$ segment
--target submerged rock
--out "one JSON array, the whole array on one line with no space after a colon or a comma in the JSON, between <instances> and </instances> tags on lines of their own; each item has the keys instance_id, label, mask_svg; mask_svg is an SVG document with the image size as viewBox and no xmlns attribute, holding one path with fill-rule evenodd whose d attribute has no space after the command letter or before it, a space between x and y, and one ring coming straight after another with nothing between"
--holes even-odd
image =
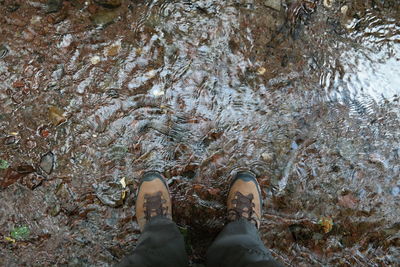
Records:
<instances>
[{"instance_id":1,"label":"submerged rock","mask_svg":"<svg viewBox=\"0 0 400 267\"><path fill-rule=\"evenodd\" d=\"M95 3L99 5L103 6L107 8L115 8L120 6L122 2L122 0L94 0Z\"/></svg>"},{"instance_id":2,"label":"submerged rock","mask_svg":"<svg viewBox=\"0 0 400 267\"><path fill-rule=\"evenodd\" d=\"M40 169L46 173L47 174L51 174L52 171L54 166L54 154L51 152L49 152L47 153L41 157L41 160L39 165Z\"/></svg>"},{"instance_id":3,"label":"submerged rock","mask_svg":"<svg viewBox=\"0 0 400 267\"><path fill-rule=\"evenodd\" d=\"M6 7L7 11L11 13L11 12L15 12L16 11L20 8L20 4L16 3L11 3L13 4L10 4Z\"/></svg>"},{"instance_id":4,"label":"submerged rock","mask_svg":"<svg viewBox=\"0 0 400 267\"><path fill-rule=\"evenodd\" d=\"M5 57L8 53L9 51L5 45L0 45L0 59Z\"/></svg>"},{"instance_id":5,"label":"submerged rock","mask_svg":"<svg viewBox=\"0 0 400 267\"><path fill-rule=\"evenodd\" d=\"M50 0L47 2L47 6L46 11L47 13L51 13L58 12L62 7L63 0Z\"/></svg>"},{"instance_id":6,"label":"submerged rock","mask_svg":"<svg viewBox=\"0 0 400 267\"><path fill-rule=\"evenodd\" d=\"M123 186L120 182L107 182L102 184L94 185L94 186L96 190L96 195L101 202L105 205L113 207L117 207L122 205L126 196L128 189Z\"/></svg>"},{"instance_id":7,"label":"submerged rock","mask_svg":"<svg viewBox=\"0 0 400 267\"><path fill-rule=\"evenodd\" d=\"M98 12L91 17L92 23L99 26L105 26L110 24L114 22L114 21L118 16L118 12L114 11L104 10L102 10Z\"/></svg>"},{"instance_id":8,"label":"submerged rock","mask_svg":"<svg viewBox=\"0 0 400 267\"><path fill-rule=\"evenodd\" d=\"M264 5L273 9L280 11L281 9L281 0L265 0L264 3Z\"/></svg>"}]
</instances>

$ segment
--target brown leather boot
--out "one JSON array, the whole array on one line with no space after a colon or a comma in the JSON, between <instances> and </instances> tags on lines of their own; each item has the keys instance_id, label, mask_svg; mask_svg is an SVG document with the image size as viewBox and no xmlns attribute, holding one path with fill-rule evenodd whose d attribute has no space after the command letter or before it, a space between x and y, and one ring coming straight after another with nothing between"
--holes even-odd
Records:
<instances>
[{"instance_id":1,"label":"brown leather boot","mask_svg":"<svg viewBox=\"0 0 400 267\"><path fill-rule=\"evenodd\" d=\"M259 229L260 225L262 212L262 201L261 196L260 187L254 175L250 172L238 172L234 178L228 195L227 205L228 213L228 221L234 221L243 218L251 222Z\"/></svg>"},{"instance_id":2,"label":"brown leather boot","mask_svg":"<svg viewBox=\"0 0 400 267\"><path fill-rule=\"evenodd\" d=\"M159 216L164 216L172 220L172 206L170 194L167 186L163 177L159 173L155 172L148 172L142 177L138 192L136 203L136 217L141 231L143 231L145 225L152 217Z\"/></svg>"}]
</instances>

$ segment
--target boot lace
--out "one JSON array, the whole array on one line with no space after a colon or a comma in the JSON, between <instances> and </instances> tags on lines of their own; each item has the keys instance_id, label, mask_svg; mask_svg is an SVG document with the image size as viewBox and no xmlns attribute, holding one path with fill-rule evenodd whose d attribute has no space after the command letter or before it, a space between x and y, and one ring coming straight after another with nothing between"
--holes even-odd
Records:
<instances>
[{"instance_id":1,"label":"boot lace","mask_svg":"<svg viewBox=\"0 0 400 267\"><path fill-rule=\"evenodd\" d=\"M235 195L235 199L232 200L233 208L229 209L228 212L228 220L233 221L237 220L241 218L244 218L258 226L257 216L255 212L254 211L255 204L253 202L253 198L254 198L253 194L249 194L246 196L244 195L240 192L236 192Z\"/></svg>"},{"instance_id":2,"label":"boot lace","mask_svg":"<svg viewBox=\"0 0 400 267\"><path fill-rule=\"evenodd\" d=\"M145 194L144 199L145 197L144 206L145 217L147 221L148 220L153 217L159 215L163 216L167 216L167 212L168 208L162 205L166 203L166 199L162 199L162 193L158 191L155 195Z\"/></svg>"}]
</instances>

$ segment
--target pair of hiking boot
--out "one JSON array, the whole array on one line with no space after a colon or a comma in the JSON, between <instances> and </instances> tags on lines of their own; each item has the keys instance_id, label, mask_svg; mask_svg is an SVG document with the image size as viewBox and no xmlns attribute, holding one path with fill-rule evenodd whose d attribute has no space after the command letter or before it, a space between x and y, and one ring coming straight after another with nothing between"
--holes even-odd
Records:
<instances>
[{"instance_id":1,"label":"pair of hiking boot","mask_svg":"<svg viewBox=\"0 0 400 267\"><path fill-rule=\"evenodd\" d=\"M228 221L234 221L243 218L251 222L259 229L262 210L262 204L260 188L255 176L249 172L239 172L233 179L228 195L227 202L227 208L228 212L227 217ZM136 216L141 232L143 230L147 222L152 218L156 216L163 216L172 220L172 204L170 194L164 178L158 172L149 172L143 176L140 184L136 204Z\"/></svg>"}]
</instances>

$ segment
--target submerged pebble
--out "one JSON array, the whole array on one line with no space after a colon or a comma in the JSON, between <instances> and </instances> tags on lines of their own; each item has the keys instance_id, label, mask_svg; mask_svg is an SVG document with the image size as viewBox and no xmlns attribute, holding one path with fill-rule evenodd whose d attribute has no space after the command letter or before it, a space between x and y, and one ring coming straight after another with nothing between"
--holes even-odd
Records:
<instances>
[{"instance_id":1,"label":"submerged pebble","mask_svg":"<svg viewBox=\"0 0 400 267\"><path fill-rule=\"evenodd\" d=\"M398 186L394 187L393 187L391 192L393 196L399 196L400 192L400 187Z\"/></svg>"},{"instance_id":2,"label":"submerged pebble","mask_svg":"<svg viewBox=\"0 0 400 267\"><path fill-rule=\"evenodd\" d=\"M95 3L102 6L109 8L115 8L120 6L122 2L122 0L94 0Z\"/></svg>"},{"instance_id":3,"label":"submerged pebble","mask_svg":"<svg viewBox=\"0 0 400 267\"><path fill-rule=\"evenodd\" d=\"M5 45L0 45L0 59L5 57L8 53L9 51Z\"/></svg>"},{"instance_id":4,"label":"submerged pebble","mask_svg":"<svg viewBox=\"0 0 400 267\"><path fill-rule=\"evenodd\" d=\"M101 60L101 58L100 57L96 55L97 56L93 56L90 60L93 65L94 65L98 64Z\"/></svg>"},{"instance_id":5,"label":"submerged pebble","mask_svg":"<svg viewBox=\"0 0 400 267\"><path fill-rule=\"evenodd\" d=\"M20 8L20 4L16 3L11 3L13 4L10 4L6 7L7 11L11 13L11 12L15 12L16 11Z\"/></svg>"},{"instance_id":6,"label":"submerged pebble","mask_svg":"<svg viewBox=\"0 0 400 267\"><path fill-rule=\"evenodd\" d=\"M51 174L53 170L54 164L54 154L51 152L47 152L49 153L44 154L41 158L39 166L41 170L42 170L47 174Z\"/></svg>"},{"instance_id":7,"label":"submerged pebble","mask_svg":"<svg viewBox=\"0 0 400 267\"><path fill-rule=\"evenodd\" d=\"M280 10L282 5L281 0L265 0L264 3L264 5L271 8L279 11Z\"/></svg>"},{"instance_id":8,"label":"submerged pebble","mask_svg":"<svg viewBox=\"0 0 400 267\"><path fill-rule=\"evenodd\" d=\"M105 205L112 207L117 207L122 205L126 196L128 189L123 186L120 182L106 182L96 185L94 185L96 191L96 195L101 202Z\"/></svg>"},{"instance_id":9,"label":"submerged pebble","mask_svg":"<svg viewBox=\"0 0 400 267\"><path fill-rule=\"evenodd\" d=\"M94 24L98 26L105 26L115 21L118 16L118 12L111 10L101 10L92 16L91 19L93 23Z\"/></svg>"},{"instance_id":10,"label":"submerged pebble","mask_svg":"<svg viewBox=\"0 0 400 267\"><path fill-rule=\"evenodd\" d=\"M333 4L334 0L324 0L323 3L323 5L327 8L331 8Z\"/></svg>"},{"instance_id":11,"label":"submerged pebble","mask_svg":"<svg viewBox=\"0 0 400 267\"><path fill-rule=\"evenodd\" d=\"M50 0L47 2L47 6L46 11L47 13L51 13L58 12L62 7L63 0Z\"/></svg>"}]
</instances>

